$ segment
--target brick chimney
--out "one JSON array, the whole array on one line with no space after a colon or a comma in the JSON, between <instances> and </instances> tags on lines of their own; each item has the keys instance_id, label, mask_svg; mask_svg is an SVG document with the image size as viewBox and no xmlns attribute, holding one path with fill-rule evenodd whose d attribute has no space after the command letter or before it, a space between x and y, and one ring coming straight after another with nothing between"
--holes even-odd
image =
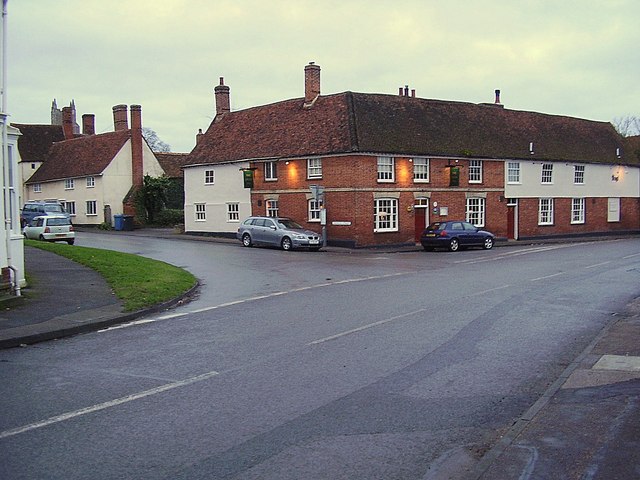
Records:
<instances>
[{"instance_id":1,"label":"brick chimney","mask_svg":"<svg viewBox=\"0 0 640 480\"><path fill-rule=\"evenodd\" d=\"M62 107L62 124L65 141L74 138L73 127L74 125L73 120L72 107Z\"/></svg>"},{"instance_id":2,"label":"brick chimney","mask_svg":"<svg viewBox=\"0 0 640 480\"><path fill-rule=\"evenodd\" d=\"M224 78L220 76L220 84L214 88L216 108L216 115L221 115L225 113L230 112L230 88L224 84Z\"/></svg>"},{"instance_id":3,"label":"brick chimney","mask_svg":"<svg viewBox=\"0 0 640 480\"><path fill-rule=\"evenodd\" d=\"M113 111L114 123L114 131L124 130L128 129L127 110L127 105L121 104L112 107Z\"/></svg>"},{"instance_id":4,"label":"brick chimney","mask_svg":"<svg viewBox=\"0 0 640 480\"><path fill-rule=\"evenodd\" d=\"M143 145L142 128L141 105L130 105L131 127L132 171L132 186L137 187L142 186L143 182Z\"/></svg>"},{"instance_id":5,"label":"brick chimney","mask_svg":"<svg viewBox=\"0 0 640 480\"><path fill-rule=\"evenodd\" d=\"M204 135L204 134L201 128L199 130L198 128L198 133L196 135L196 145L198 144Z\"/></svg>"},{"instance_id":6,"label":"brick chimney","mask_svg":"<svg viewBox=\"0 0 640 480\"><path fill-rule=\"evenodd\" d=\"M305 66L305 106L311 106L320 94L320 66L314 64L314 62L310 62L309 64Z\"/></svg>"},{"instance_id":7,"label":"brick chimney","mask_svg":"<svg viewBox=\"0 0 640 480\"><path fill-rule=\"evenodd\" d=\"M82 114L82 133L85 135L95 135L95 114Z\"/></svg>"}]
</instances>

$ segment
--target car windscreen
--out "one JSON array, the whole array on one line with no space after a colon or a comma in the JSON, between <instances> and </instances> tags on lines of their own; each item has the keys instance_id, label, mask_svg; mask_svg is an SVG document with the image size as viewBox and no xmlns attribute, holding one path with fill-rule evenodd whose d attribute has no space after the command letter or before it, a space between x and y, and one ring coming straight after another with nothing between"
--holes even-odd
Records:
<instances>
[{"instance_id":1,"label":"car windscreen","mask_svg":"<svg viewBox=\"0 0 640 480\"><path fill-rule=\"evenodd\" d=\"M51 205L44 205L44 210L45 212L54 213L64 213L64 211L61 207L60 205L53 204Z\"/></svg>"},{"instance_id":2,"label":"car windscreen","mask_svg":"<svg viewBox=\"0 0 640 480\"><path fill-rule=\"evenodd\" d=\"M64 218L49 218L46 223L50 226L59 226L70 225L70 221L68 219Z\"/></svg>"},{"instance_id":3,"label":"car windscreen","mask_svg":"<svg viewBox=\"0 0 640 480\"><path fill-rule=\"evenodd\" d=\"M278 221L278 225L283 228L290 229L303 229L303 227L296 222L290 219L282 219Z\"/></svg>"},{"instance_id":4,"label":"car windscreen","mask_svg":"<svg viewBox=\"0 0 640 480\"><path fill-rule=\"evenodd\" d=\"M440 226L443 225L443 226L446 225L440 222L434 222L427 227L426 230L432 231L436 230L440 230Z\"/></svg>"}]
</instances>

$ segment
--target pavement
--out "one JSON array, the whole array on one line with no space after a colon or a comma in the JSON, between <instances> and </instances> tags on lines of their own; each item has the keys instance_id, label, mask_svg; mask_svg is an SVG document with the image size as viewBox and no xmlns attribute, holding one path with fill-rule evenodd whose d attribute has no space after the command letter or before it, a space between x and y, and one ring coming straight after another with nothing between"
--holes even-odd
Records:
<instances>
[{"instance_id":1,"label":"pavement","mask_svg":"<svg viewBox=\"0 0 640 480\"><path fill-rule=\"evenodd\" d=\"M428 473L424 480L462 479L467 480L550 480L560 479L593 480L640 479L640 296L627 306L627 310L616 315L592 342L565 370L536 403L505 432L497 444L479 458L477 452L467 451L458 452L448 461L447 469L435 469ZM176 299L148 310L130 313L123 312L122 304L99 274L68 259L36 248L25 247L25 268L28 275L29 287L23 290L23 297L0 297L0 348L12 348L97 330L169 308L182 299ZM185 235L170 229L145 229L137 231L113 233L197 241L232 242L237 240ZM328 252L356 253L364 251L325 247ZM417 250L416 246L384 249L395 252Z\"/></svg>"}]
</instances>

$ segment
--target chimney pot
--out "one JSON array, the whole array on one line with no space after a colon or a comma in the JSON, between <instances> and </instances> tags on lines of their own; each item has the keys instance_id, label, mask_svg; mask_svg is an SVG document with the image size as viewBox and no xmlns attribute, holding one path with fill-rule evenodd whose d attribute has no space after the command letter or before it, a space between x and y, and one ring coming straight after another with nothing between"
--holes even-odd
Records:
<instances>
[{"instance_id":1,"label":"chimney pot","mask_svg":"<svg viewBox=\"0 0 640 480\"><path fill-rule=\"evenodd\" d=\"M497 89L495 91L495 104L500 104L500 91L501 90Z\"/></svg>"},{"instance_id":2,"label":"chimney pot","mask_svg":"<svg viewBox=\"0 0 640 480\"><path fill-rule=\"evenodd\" d=\"M128 129L127 108L127 105L122 104L112 107L114 120L114 131L124 130Z\"/></svg>"},{"instance_id":3,"label":"chimney pot","mask_svg":"<svg viewBox=\"0 0 640 480\"><path fill-rule=\"evenodd\" d=\"M403 96L403 87L399 87L399 96Z\"/></svg>"},{"instance_id":4,"label":"chimney pot","mask_svg":"<svg viewBox=\"0 0 640 480\"><path fill-rule=\"evenodd\" d=\"M220 115L225 113L230 112L230 88L224 85L224 77L219 77L220 83L214 89L216 108L216 115Z\"/></svg>"},{"instance_id":5,"label":"chimney pot","mask_svg":"<svg viewBox=\"0 0 640 480\"><path fill-rule=\"evenodd\" d=\"M412 89L411 92L411 96L414 97L415 97L415 93L416 93L415 89Z\"/></svg>"},{"instance_id":6,"label":"chimney pot","mask_svg":"<svg viewBox=\"0 0 640 480\"><path fill-rule=\"evenodd\" d=\"M320 67L313 62L311 62L305 66L305 105L311 105L320 94Z\"/></svg>"}]
</instances>

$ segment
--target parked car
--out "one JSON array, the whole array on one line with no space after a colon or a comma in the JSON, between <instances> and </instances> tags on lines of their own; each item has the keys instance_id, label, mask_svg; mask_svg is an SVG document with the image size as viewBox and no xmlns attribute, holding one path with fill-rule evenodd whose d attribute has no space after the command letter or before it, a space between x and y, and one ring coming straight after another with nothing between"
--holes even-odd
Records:
<instances>
[{"instance_id":1,"label":"parked car","mask_svg":"<svg viewBox=\"0 0 640 480\"><path fill-rule=\"evenodd\" d=\"M29 201L25 203L21 211L20 217L21 221L21 226L23 227L31 223L34 218L38 216L55 215L60 215L70 219L70 215L66 213L63 206L60 202L53 200L46 200L44 201Z\"/></svg>"},{"instance_id":2,"label":"parked car","mask_svg":"<svg viewBox=\"0 0 640 480\"><path fill-rule=\"evenodd\" d=\"M470 246L480 246L485 249L491 249L495 241L495 236L490 232L481 229L465 221L455 220L454 221L436 222L430 224L423 232L421 236L421 244L425 250L430 251L436 248L446 248L451 251L455 251Z\"/></svg>"},{"instance_id":3,"label":"parked car","mask_svg":"<svg viewBox=\"0 0 640 480\"><path fill-rule=\"evenodd\" d=\"M23 232L24 236L28 239L33 239L53 242L58 241L64 241L71 245L75 243L75 232L73 227L69 218L63 215L36 216L30 224L24 227Z\"/></svg>"},{"instance_id":4,"label":"parked car","mask_svg":"<svg viewBox=\"0 0 640 480\"><path fill-rule=\"evenodd\" d=\"M236 237L242 242L245 247L249 247L255 244L259 244L277 246L287 251L293 248L307 248L313 251L317 251L321 248L322 242L321 235L310 230L306 229L291 219L280 217L272 217L252 216L243 222L237 232Z\"/></svg>"}]
</instances>

